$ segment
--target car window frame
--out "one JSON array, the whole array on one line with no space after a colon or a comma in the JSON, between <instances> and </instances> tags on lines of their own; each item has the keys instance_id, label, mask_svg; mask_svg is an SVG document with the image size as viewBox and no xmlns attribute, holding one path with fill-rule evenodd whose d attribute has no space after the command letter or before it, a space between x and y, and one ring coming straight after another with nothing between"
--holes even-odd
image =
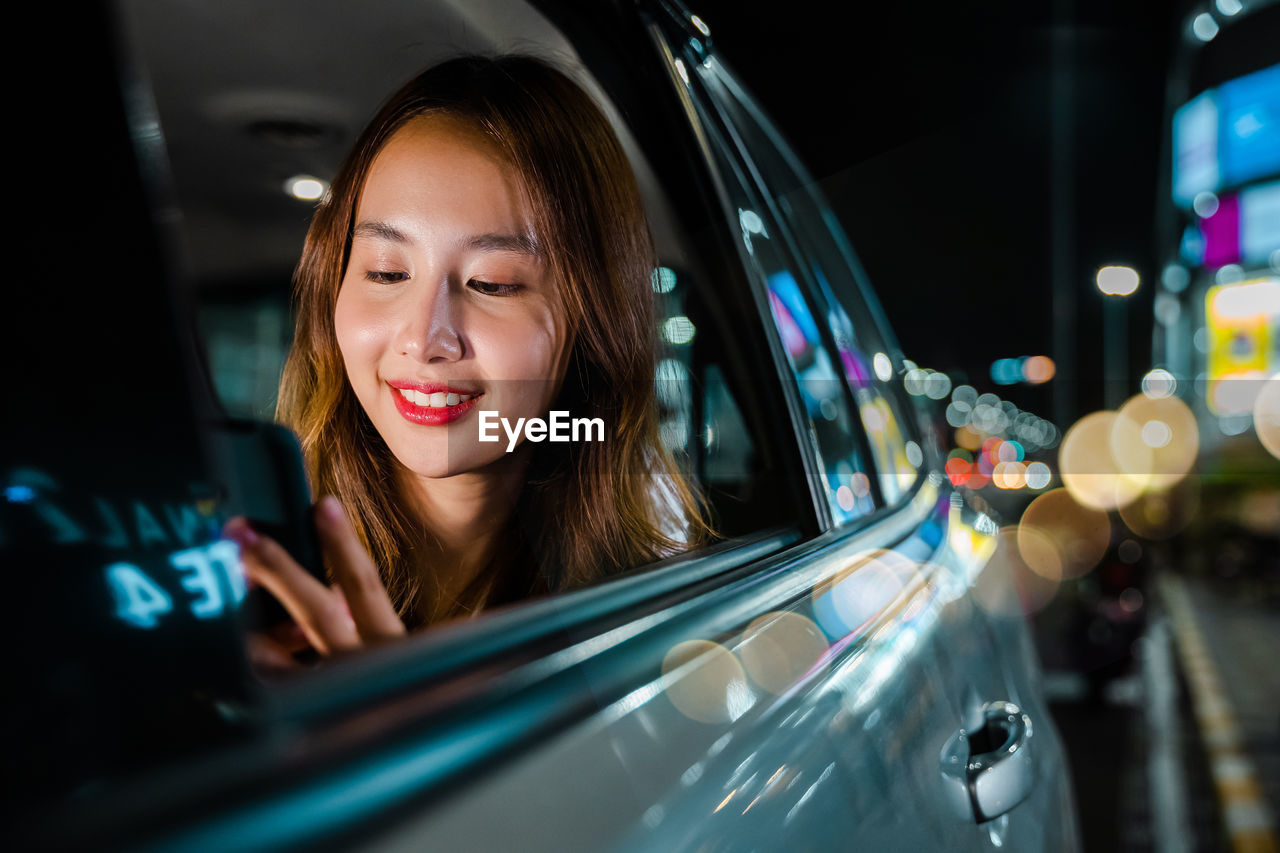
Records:
<instances>
[{"instance_id":1,"label":"car window frame","mask_svg":"<svg viewBox=\"0 0 1280 853\"><path fill-rule=\"evenodd\" d=\"M683 62L702 60L700 52L712 53L686 15L669 3L655 0L657 8L650 18L650 31L666 61L690 123L695 126L708 169L715 174L715 185L727 221L733 207L711 150L711 142L687 88L693 88L695 76ZM809 305L821 309L816 315L824 320L817 324L823 346L835 353L834 335L824 322L830 308L827 294L803 262L808 255L792 233L795 224L777 207L768 184L714 92L704 90L700 93L714 114L721 132L731 139L731 149L723 152L753 182L749 188L770 207L770 214L783 232L784 250L795 264L795 279ZM812 441L801 443L811 495L825 530L841 526L855 532L873 526L914 500L936 462L930 455L918 469L915 479L892 503L884 500L879 478L889 473L880 470L861 420L860 410L847 376L840 374L842 396L855 418L858 449L876 476L870 479L877 506L873 511L844 524L836 524L826 500L827 482ZM791 415L797 436L810 434L806 415L787 362L780 335L768 307L764 283L752 277L742 241L735 236L733 242L758 309L762 315L777 369L787 389ZM871 297L866 275L842 232L826 224L860 291L861 302L871 313L869 319L883 338L895 362L902 362L901 350L878 301ZM909 416L920 417L919 407L907 404L897 392L897 382L890 382L885 390L902 413L907 439L919 442L920 427ZM773 126L766 121L763 128L778 155L802 177L808 174ZM672 46L684 44L684 56L676 57ZM732 77L732 68L724 71Z\"/></svg>"}]
</instances>

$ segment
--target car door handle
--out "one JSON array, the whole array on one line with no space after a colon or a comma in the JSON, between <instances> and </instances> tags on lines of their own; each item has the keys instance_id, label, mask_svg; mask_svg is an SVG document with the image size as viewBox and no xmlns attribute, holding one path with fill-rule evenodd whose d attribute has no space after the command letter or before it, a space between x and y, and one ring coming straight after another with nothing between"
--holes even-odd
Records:
<instances>
[{"instance_id":1,"label":"car door handle","mask_svg":"<svg viewBox=\"0 0 1280 853\"><path fill-rule=\"evenodd\" d=\"M960 729L951 736L942 749L940 760L946 798L957 816L983 823L1005 814L1029 795L1034 782L1034 764L1030 753L1033 731L1031 719L1015 704L1005 701L988 702L982 709L982 724L975 730Z\"/></svg>"}]
</instances>

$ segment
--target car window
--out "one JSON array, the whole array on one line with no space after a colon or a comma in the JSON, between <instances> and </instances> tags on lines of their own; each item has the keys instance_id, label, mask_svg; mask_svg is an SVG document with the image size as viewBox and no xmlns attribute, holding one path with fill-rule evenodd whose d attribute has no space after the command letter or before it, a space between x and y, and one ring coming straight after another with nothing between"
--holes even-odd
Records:
<instances>
[{"instance_id":1,"label":"car window","mask_svg":"<svg viewBox=\"0 0 1280 853\"><path fill-rule=\"evenodd\" d=\"M776 410L775 377L759 368L759 327L744 323L735 281L714 271L723 265L705 249L714 239L709 229L686 221L687 205L676 204L622 113L578 62L567 42L531 10L513 3L510 21L481 17L457 29L455 36L414 42L374 67L353 58L349 69L333 57L352 56L338 41L381 43L386 20L406 14L403 4L326 12L324 27L296 9L273 8L269 26L307 34L286 48L265 49L215 8L189 9L128 2L123 5L130 35L151 85L181 218L187 275L203 357L218 399L228 415L272 420L280 374L292 339L289 286L316 200L360 129L389 93L424 67L460 53L531 49L547 56L583 81L611 116L634 167L652 224L659 265L652 274L660 350L654 374L660 417L660 439L706 498L717 536L728 539L804 520L813 510L790 498L793 480L781 444L795 445L788 425ZM467 19L451 3L414 7L421 19L399 21L408 30L435 33L446 18ZM859 464L845 464L836 471L861 494L858 512L871 508L867 475ZM208 32L220 33L222 48L208 49Z\"/></svg>"},{"instance_id":2,"label":"car window","mask_svg":"<svg viewBox=\"0 0 1280 853\"><path fill-rule=\"evenodd\" d=\"M836 390L846 384L865 434L877 477L872 491L862 487L866 469L855 464L830 429L814 428L827 455L838 460L833 511L840 520L854 519L872 505L870 491L878 492L886 504L896 504L909 494L924 468L923 452L899 389L906 366L850 245L815 182L737 80L715 55L700 56L694 46L685 47L686 70L708 117L708 124L720 128L716 151L723 162L735 161L728 169L730 192L747 183L757 192L750 207L739 208L744 245L765 276L775 318L802 387L808 386L821 418L846 433L841 417L829 418L835 399L849 396ZM828 336L826 353L814 346L811 364L801 343L820 330ZM854 483L852 510L843 486ZM823 397L812 393L830 383Z\"/></svg>"},{"instance_id":3,"label":"car window","mask_svg":"<svg viewBox=\"0 0 1280 853\"><path fill-rule=\"evenodd\" d=\"M903 445L898 419L875 383L873 342L859 336L842 303L821 299L823 289L830 293L827 274L794 234L811 223L798 222L789 203L778 195L756 166L759 155L769 156L772 142L727 107L728 94L721 71L713 71L714 60L700 61L691 48L685 59L678 60L722 179L729 204L733 208L743 261L767 295L769 308L790 370L804 403L809 435L822 467L824 494L834 521L847 524L874 511L885 497L896 500L903 490L874 478L873 457L882 470L893 470L892 444ZM748 140L743 132L754 132L757 138Z\"/></svg>"}]
</instances>

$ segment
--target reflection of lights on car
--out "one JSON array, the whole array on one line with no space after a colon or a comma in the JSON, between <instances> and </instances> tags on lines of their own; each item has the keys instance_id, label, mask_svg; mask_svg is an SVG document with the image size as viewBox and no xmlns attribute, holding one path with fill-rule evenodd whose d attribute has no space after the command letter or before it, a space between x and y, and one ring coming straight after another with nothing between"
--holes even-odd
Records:
<instances>
[{"instance_id":1,"label":"reflection of lights on car","mask_svg":"<svg viewBox=\"0 0 1280 853\"><path fill-rule=\"evenodd\" d=\"M674 345L684 345L689 343L693 340L696 330L691 320L685 316L679 316L666 319L662 327L663 338Z\"/></svg>"},{"instance_id":2,"label":"reflection of lights on car","mask_svg":"<svg viewBox=\"0 0 1280 853\"><path fill-rule=\"evenodd\" d=\"M709 641L693 640L675 645L665 656L662 665L663 675L671 679L669 685L663 693L680 712L691 719L707 723L723 723L737 718L749 708L752 696L742 664L732 652L720 645Z\"/></svg>"},{"instance_id":3,"label":"reflection of lights on car","mask_svg":"<svg viewBox=\"0 0 1280 853\"><path fill-rule=\"evenodd\" d=\"M1003 527L996 536L996 547L983 572L977 577L972 590L975 601L989 615L1005 618L1019 618L1024 614L1034 613L1047 605L1057 593L1059 580L1034 572L1023 558L1019 544L1018 527Z\"/></svg>"},{"instance_id":4,"label":"reflection of lights on car","mask_svg":"<svg viewBox=\"0 0 1280 853\"><path fill-rule=\"evenodd\" d=\"M888 382L891 379L893 374L891 361L885 353L877 352L873 358L873 366L876 376L882 381Z\"/></svg>"},{"instance_id":5,"label":"reflection of lights on car","mask_svg":"<svg viewBox=\"0 0 1280 853\"><path fill-rule=\"evenodd\" d=\"M918 468L923 464L923 453L919 445L913 441L908 441L905 448L907 460L913 467Z\"/></svg>"},{"instance_id":6,"label":"reflection of lights on car","mask_svg":"<svg viewBox=\"0 0 1280 853\"><path fill-rule=\"evenodd\" d=\"M674 290L677 278L674 271L666 267L659 267L655 269L652 278L653 289L657 293L666 294Z\"/></svg>"},{"instance_id":7,"label":"reflection of lights on car","mask_svg":"<svg viewBox=\"0 0 1280 853\"><path fill-rule=\"evenodd\" d=\"M759 617L750 624L743 634L743 640L738 649L738 655L748 676L758 686L775 695L783 693L809 671L828 649L828 641L821 629L809 618L794 612L772 612Z\"/></svg>"}]
</instances>

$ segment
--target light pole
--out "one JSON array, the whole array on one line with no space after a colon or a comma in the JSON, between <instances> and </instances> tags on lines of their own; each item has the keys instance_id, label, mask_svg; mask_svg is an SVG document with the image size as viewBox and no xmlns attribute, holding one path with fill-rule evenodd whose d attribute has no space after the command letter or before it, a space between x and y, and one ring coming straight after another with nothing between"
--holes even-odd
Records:
<instances>
[{"instance_id":1,"label":"light pole","mask_svg":"<svg viewBox=\"0 0 1280 853\"><path fill-rule=\"evenodd\" d=\"M1132 267L1121 265L1108 265L1100 268L1096 274L1096 284L1104 299L1103 327L1104 343L1104 401L1106 409L1117 410L1127 396L1128 349L1127 332L1127 297L1137 291L1140 281L1137 271Z\"/></svg>"}]
</instances>

